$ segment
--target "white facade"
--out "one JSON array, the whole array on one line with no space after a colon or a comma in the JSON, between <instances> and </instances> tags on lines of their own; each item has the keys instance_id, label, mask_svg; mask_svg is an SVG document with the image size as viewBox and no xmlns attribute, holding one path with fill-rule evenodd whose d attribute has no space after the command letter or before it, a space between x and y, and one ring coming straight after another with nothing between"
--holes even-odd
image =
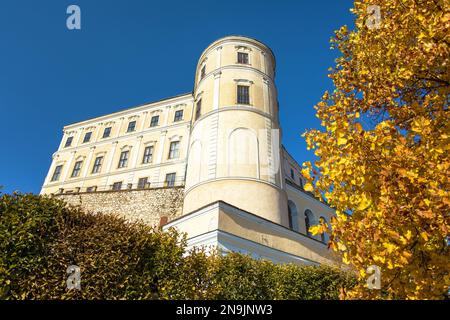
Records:
<instances>
[{"instance_id":1,"label":"white facade","mask_svg":"<svg viewBox=\"0 0 450 320\"><path fill-rule=\"evenodd\" d=\"M321 217L329 222L334 213L333 210L304 191L300 167L282 146L278 113L279 108L275 83L275 58L270 48L255 39L239 36L231 36L217 40L205 49L198 62L193 92L81 122L64 127L64 135L58 150L53 156L53 161L41 193L57 193L131 189L161 187L184 186L183 215L167 224L164 228L175 227L188 234L189 246L210 245L226 251L239 251L275 261L307 264L332 263L332 258L326 246L327 236L310 236L306 226L316 224Z\"/></svg>"}]
</instances>

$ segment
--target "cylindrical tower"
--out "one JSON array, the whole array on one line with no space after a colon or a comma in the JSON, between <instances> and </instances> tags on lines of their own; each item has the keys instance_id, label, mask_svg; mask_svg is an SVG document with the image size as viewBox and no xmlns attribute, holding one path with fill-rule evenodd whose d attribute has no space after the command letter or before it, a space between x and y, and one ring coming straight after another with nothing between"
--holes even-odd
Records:
<instances>
[{"instance_id":1,"label":"cylindrical tower","mask_svg":"<svg viewBox=\"0 0 450 320\"><path fill-rule=\"evenodd\" d=\"M280 166L280 137L277 92L274 81L275 73L275 58L270 48L255 39L239 36L229 36L216 41L206 48L199 59L195 75L193 124L190 139L184 203L183 210L185 214L216 201L221 200L241 209L283 225L288 225L287 210L287 197L282 188L282 178Z\"/></svg>"}]
</instances>

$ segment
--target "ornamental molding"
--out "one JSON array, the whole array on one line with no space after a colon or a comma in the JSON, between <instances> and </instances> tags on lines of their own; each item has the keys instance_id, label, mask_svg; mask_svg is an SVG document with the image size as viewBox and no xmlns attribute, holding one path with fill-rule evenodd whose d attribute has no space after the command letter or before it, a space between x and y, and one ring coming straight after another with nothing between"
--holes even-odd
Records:
<instances>
[{"instance_id":1,"label":"ornamental molding","mask_svg":"<svg viewBox=\"0 0 450 320\"><path fill-rule=\"evenodd\" d=\"M144 146L152 146L156 145L157 141L155 140L151 140L146 142L145 141Z\"/></svg>"},{"instance_id":2,"label":"ornamental molding","mask_svg":"<svg viewBox=\"0 0 450 320\"><path fill-rule=\"evenodd\" d=\"M253 50L250 47L242 45L236 45L235 48L238 51L247 51L251 52Z\"/></svg>"},{"instance_id":3,"label":"ornamental molding","mask_svg":"<svg viewBox=\"0 0 450 320\"><path fill-rule=\"evenodd\" d=\"M250 80L244 79L235 79L233 80L237 83L245 83L254 84L254 82Z\"/></svg>"},{"instance_id":4,"label":"ornamental molding","mask_svg":"<svg viewBox=\"0 0 450 320\"><path fill-rule=\"evenodd\" d=\"M177 141L181 141L183 137L179 135L176 134L176 135L171 136L169 139L169 141L173 142Z\"/></svg>"}]
</instances>

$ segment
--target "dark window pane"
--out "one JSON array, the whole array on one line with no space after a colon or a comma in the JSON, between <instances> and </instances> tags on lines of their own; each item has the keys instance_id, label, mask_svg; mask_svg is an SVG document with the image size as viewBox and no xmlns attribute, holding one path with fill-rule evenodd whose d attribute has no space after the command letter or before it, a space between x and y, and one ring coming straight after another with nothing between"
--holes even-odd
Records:
<instances>
[{"instance_id":1,"label":"dark window pane","mask_svg":"<svg viewBox=\"0 0 450 320\"><path fill-rule=\"evenodd\" d=\"M127 132L131 132L135 131L136 123L136 121L133 121L129 122L127 130Z\"/></svg>"},{"instance_id":2,"label":"dark window pane","mask_svg":"<svg viewBox=\"0 0 450 320\"><path fill-rule=\"evenodd\" d=\"M87 132L84 137L83 142L84 143L86 143L90 141L92 134L92 132Z\"/></svg>"},{"instance_id":3,"label":"dark window pane","mask_svg":"<svg viewBox=\"0 0 450 320\"><path fill-rule=\"evenodd\" d=\"M201 70L201 78L202 80L205 76L206 72L206 65L204 65Z\"/></svg>"},{"instance_id":4,"label":"dark window pane","mask_svg":"<svg viewBox=\"0 0 450 320\"><path fill-rule=\"evenodd\" d=\"M169 159L174 159L179 157L179 141L173 141L175 142L171 142L170 146L169 155Z\"/></svg>"},{"instance_id":5,"label":"dark window pane","mask_svg":"<svg viewBox=\"0 0 450 320\"><path fill-rule=\"evenodd\" d=\"M57 167L56 165L51 181L57 181L59 180L62 169L62 165L58 165Z\"/></svg>"},{"instance_id":6,"label":"dark window pane","mask_svg":"<svg viewBox=\"0 0 450 320\"><path fill-rule=\"evenodd\" d=\"M95 192L97 188L97 186L90 186L92 187L88 187L86 190L86 192Z\"/></svg>"},{"instance_id":7,"label":"dark window pane","mask_svg":"<svg viewBox=\"0 0 450 320\"><path fill-rule=\"evenodd\" d=\"M82 162L83 161L77 161L74 166L71 177L75 177L79 176L81 170Z\"/></svg>"},{"instance_id":8,"label":"dark window pane","mask_svg":"<svg viewBox=\"0 0 450 320\"><path fill-rule=\"evenodd\" d=\"M195 121L196 120L201 116L201 111L202 101L201 99L197 102L196 107Z\"/></svg>"},{"instance_id":9,"label":"dark window pane","mask_svg":"<svg viewBox=\"0 0 450 320\"><path fill-rule=\"evenodd\" d=\"M153 150L153 146L149 146L145 148L144 152L143 161L141 161L145 164L146 163L151 163L152 161Z\"/></svg>"},{"instance_id":10,"label":"dark window pane","mask_svg":"<svg viewBox=\"0 0 450 320\"><path fill-rule=\"evenodd\" d=\"M112 190L117 190L115 191L120 190L121 190L122 186L122 182L115 182L112 186Z\"/></svg>"},{"instance_id":11,"label":"dark window pane","mask_svg":"<svg viewBox=\"0 0 450 320\"><path fill-rule=\"evenodd\" d=\"M143 189L148 187L148 178L146 177L144 178L140 178L138 181L138 189Z\"/></svg>"},{"instance_id":12,"label":"dark window pane","mask_svg":"<svg viewBox=\"0 0 450 320\"><path fill-rule=\"evenodd\" d=\"M108 127L104 129L103 136L101 137L105 138L109 137L111 133L111 127Z\"/></svg>"},{"instance_id":13,"label":"dark window pane","mask_svg":"<svg viewBox=\"0 0 450 320\"><path fill-rule=\"evenodd\" d=\"M244 86L238 85L237 88L237 103L240 104L249 104L249 88L248 86Z\"/></svg>"},{"instance_id":14,"label":"dark window pane","mask_svg":"<svg viewBox=\"0 0 450 320\"><path fill-rule=\"evenodd\" d=\"M176 173L170 173L166 175L166 181L165 185L168 187L172 187L176 185L175 184Z\"/></svg>"},{"instance_id":15,"label":"dark window pane","mask_svg":"<svg viewBox=\"0 0 450 320\"><path fill-rule=\"evenodd\" d=\"M248 53L246 53L238 52L238 63L244 64L248 64Z\"/></svg>"},{"instance_id":16,"label":"dark window pane","mask_svg":"<svg viewBox=\"0 0 450 320\"><path fill-rule=\"evenodd\" d=\"M72 143L73 139L72 135L71 137L68 137L65 144L65 147L70 147Z\"/></svg>"},{"instance_id":17,"label":"dark window pane","mask_svg":"<svg viewBox=\"0 0 450 320\"><path fill-rule=\"evenodd\" d=\"M121 151L119 162L118 168L122 168L127 166L129 151L123 151L122 153Z\"/></svg>"},{"instance_id":18,"label":"dark window pane","mask_svg":"<svg viewBox=\"0 0 450 320\"><path fill-rule=\"evenodd\" d=\"M101 156L96 158L94 163L92 173L98 173L100 172L103 160L103 156Z\"/></svg>"},{"instance_id":19,"label":"dark window pane","mask_svg":"<svg viewBox=\"0 0 450 320\"><path fill-rule=\"evenodd\" d=\"M174 122L181 121L183 117L183 110L178 110L175 112L174 121Z\"/></svg>"},{"instance_id":20,"label":"dark window pane","mask_svg":"<svg viewBox=\"0 0 450 320\"><path fill-rule=\"evenodd\" d=\"M153 116L151 119L150 127L154 127L158 125L159 120L159 116L157 115L158 116Z\"/></svg>"}]
</instances>

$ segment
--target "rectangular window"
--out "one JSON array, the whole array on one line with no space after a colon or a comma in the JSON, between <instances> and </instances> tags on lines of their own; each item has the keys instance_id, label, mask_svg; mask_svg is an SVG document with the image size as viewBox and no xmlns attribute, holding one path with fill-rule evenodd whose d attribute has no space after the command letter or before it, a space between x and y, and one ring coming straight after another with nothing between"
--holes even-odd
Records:
<instances>
[{"instance_id":1,"label":"rectangular window","mask_svg":"<svg viewBox=\"0 0 450 320\"><path fill-rule=\"evenodd\" d=\"M97 188L97 186L90 186L92 187L88 187L86 190L86 192L95 192Z\"/></svg>"},{"instance_id":2,"label":"rectangular window","mask_svg":"<svg viewBox=\"0 0 450 320\"><path fill-rule=\"evenodd\" d=\"M71 177L78 177L80 173L82 164L82 161L77 161L74 166Z\"/></svg>"},{"instance_id":3,"label":"rectangular window","mask_svg":"<svg viewBox=\"0 0 450 320\"><path fill-rule=\"evenodd\" d=\"M202 100L201 99L197 102L196 106L196 109L195 120L199 120L198 119L201 115Z\"/></svg>"},{"instance_id":4,"label":"rectangular window","mask_svg":"<svg viewBox=\"0 0 450 320\"><path fill-rule=\"evenodd\" d=\"M249 86L245 86L239 85L237 87L237 103L240 104L250 104L249 97Z\"/></svg>"},{"instance_id":5,"label":"rectangular window","mask_svg":"<svg viewBox=\"0 0 450 320\"><path fill-rule=\"evenodd\" d=\"M73 136L69 137L67 139L64 147L66 148L71 146L73 140Z\"/></svg>"},{"instance_id":6,"label":"rectangular window","mask_svg":"<svg viewBox=\"0 0 450 320\"><path fill-rule=\"evenodd\" d=\"M52 177L51 180L52 181L58 181L60 177L62 169L62 165L57 165L59 166L56 166Z\"/></svg>"},{"instance_id":7,"label":"rectangular window","mask_svg":"<svg viewBox=\"0 0 450 320\"><path fill-rule=\"evenodd\" d=\"M169 155L168 159L175 159L179 157L179 141L173 141L175 142L171 142L170 146Z\"/></svg>"},{"instance_id":8,"label":"rectangular window","mask_svg":"<svg viewBox=\"0 0 450 320\"><path fill-rule=\"evenodd\" d=\"M122 168L127 167L129 151L123 151L122 153L121 151L119 162L118 168Z\"/></svg>"},{"instance_id":9,"label":"rectangular window","mask_svg":"<svg viewBox=\"0 0 450 320\"><path fill-rule=\"evenodd\" d=\"M84 137L83 142L84 143L86 143L90 141L92 134L92 132L87 132Z\"/></svg>"},{"instance_id":10,"label":"rectangular window","mask_svg":"<svg viewBox=\"0 0 450 320\"><path fill-rule=\"evenodd\" d=\"M200 79L203 79L205 77L206 73L206 65L204 65L201 70L201 75Z\"/></svg>"},{"instance_id":11,"label":"rectangular window","mask_svg":"<svg viewBox=\"0 0 450 320\"><path fill-rule=\"evenodd\" d=\"M154 127L158 125L159 121L159 115L155 115L157 116L153 116L151 119L150 127Z\"/></svg>"},{"instance_id":12,"label":"rectangular window","mask_svg":"<svg viewBox=\"0 0 450 320\"><path fill-rule=\"evenodd\" d=\"M127 132L131 132L135 131L136 125L136 121L132 121L128 123L128 125Z\"/></svg>"},{"instance_id":13,"label":"rectangular window","mask_svg":"<svg viewBox=\"0 0 450 320\"><path fill-rule=\"evenodd\" d=\"M112 188L112 190L116 190L114 191L121 190L122 188L122 182L120 181L121 182L117 182L113 183Z\"/></svg>"},{"instance_id":14,"label":"rectangular window","mask_svg":"<svg viewBox=\"0 0 450 320\"><path fill-rule=\"evenodd\" d=\"M106 129L105 127L102 138L106 138L110 137L111 131L111 127L107 127Z\"/></svg>"},{"instance_id":15,"label":"rectangular window","mask_svg":"<svg viewBox=\"0 0 450 320\"><path fill-rule=\"evenodd\" d=\"M144 151L143 161L141 161L145 164L146 163L150 163L152 162L153 150L153 146L147 146Z\"/></svg>"},{"instance_id":16,"label":"rectangular window","mask_svg":"<svg viewBox=\"0 0 450 320\"><path fill-rule=\"evenodd\" d=\"M295 180L294 170L292 169L290 169L290 174L292 179Z\"/></svg>"},{"instance_id":17,"label":"rectangular window","mask_svg":"<svg viewBox=\"0 0 450 320\"><path fill-rule=\"evenodd\" d=\"M183 110L177 110L175 113L174 118L174 122L181 121L183 118Z\"/></svg>"},{"instance_id":18,"label":"rectangular window","mask_svg":"<svg viewBox=\"0 0 450 320\"><path fill-rule=\"evenodd\" d=\"M93 175L94 173L98 173L100 172L103 160L103 156L100 156L95 159L92 171Z\"/></svg>"},{"instance_id":19,"label":"rectangular window","mask_svg":"<svg viewBox=\"0 0 450 320\"><path fill-rule=\"evenodd\" d=\"M238 63L243 64L247 64L249 63L248 54L249 53L238 52Z\"/></svg>"},{"instance_id":20,"label":"rectangular window","mask_svg":"<svg viewBox=\"0 0 450 320\"><path fill-rule=\"evenodd\" d=\"M176 173L170 173L166 175L166 179L165 184L167 187L171 187L175 186L175 183Z\"/></svg>"},{"instance_id":21,"label":"rectangular window","mask_svg":"<svg viewBox=\"0 0 450 320\"><path fill-rule=\"evenodd\" d=\"M149 186L148 179L147 177L143 178L140 178L138 181L138 189L143 189L148 187Z\"/></svg>"}]
</instances>

